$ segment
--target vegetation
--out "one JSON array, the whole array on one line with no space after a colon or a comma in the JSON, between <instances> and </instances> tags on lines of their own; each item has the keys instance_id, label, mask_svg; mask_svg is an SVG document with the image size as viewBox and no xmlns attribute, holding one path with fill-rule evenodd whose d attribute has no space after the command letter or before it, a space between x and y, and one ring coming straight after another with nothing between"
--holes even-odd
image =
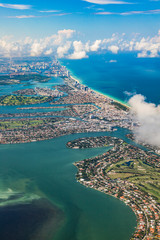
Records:
<instances>
[{"instance_id":1,"label":"vegetation","mask_svg":"<svg viewBox=\"0 0 160 240\"><path fill-rule=\"evenodd\" d=\"M31 80L39 82L46 82L51 79L50 78L46 76L43 76L39 74L26 74L22 75L4 75L0 76L0 85L4 85L19 84L24 81L29 81Z\"/></svg>"},{"instance_id":2,"label":"vegetation","mask_svg":"<svg viewBox=\"0 0 160 240\"><path fill-rule=\"evenodd\" d=\"M54 97L38 96L31 96L33 97L27 96L22 96L10 95L6 95L1 97L0 98L0 105L8 106L21 105L25 105L41 103L48 102L52 100L53 98Z\"/></svg>"},{"instance_id":3,"label":"vegetation","mask_svg":"<svg viewBox=\"0 0 160 240\"><path fill-rule=\"evenodd\" d=\"M129 107L126 106L118 102L113 101L111 104L115 106L116 108L126 111L128 111Z\"/></svg>"},{"instance_id":4,"label":"vegetation","mask_svg":"<svg viewBox=\"0 0 160 240\"><path fill-rule=\"evenodd\" d=\"M155 197L158 202L160 203L160 173L159 168L153 167L146 164L140 160L138 159L133 161L129 161L126 159L114 164L111 165L113 166L108 167L106 171L112 179L115 179L120 178L129 182L133 183L140 189L144 192L148 193Z\"/></svg>"},{"instance_id":5,"label":"vegetation","mask_svg":"<svg viewBox=\"0 0 160 240\"><path fill-rule=\"evenodd\" d=\"M5 120L0 122L0 130L9 130L21 128L25 128L36 127L44 124L46 120L40 119L36 119L32 120L30 119L27 119L23 120L9 120L11 121L7 120L9 121Z\"/></svg>"}]
</instances>

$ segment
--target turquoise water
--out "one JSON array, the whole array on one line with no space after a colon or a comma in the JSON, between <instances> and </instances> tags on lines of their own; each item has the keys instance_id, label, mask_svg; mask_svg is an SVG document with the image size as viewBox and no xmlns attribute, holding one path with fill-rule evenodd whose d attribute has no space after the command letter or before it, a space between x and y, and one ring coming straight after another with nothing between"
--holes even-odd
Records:
<instances>
[{"instance_id":1,"label":"turquoise water","mask_svg":"<svg viewBox=\"0 0 160 240\"><path fill-rule=\"evenodd\" d=\"M63 84L64 82L62 78L56 77L52 77L50 78L52 79L47 82L40 82L31 80L29 81L23 81L22 84L5 85L0 85L0 96L3 95L8 95L13 93L13 92L18 90L31 88L34 89L36 87L43 88L44 86L50 88L55 85Z\"/></svg>"},{"instance_id":2,"label":"turquoise water","mask_svg":"<svg viewBox=\"0 0 160 240\"><path fill-rule=\"evenodd\" d=\"M82 83L96 90L113 97L122 101L127 102L129 98L125 93L126 91L135 94L141 94L147 97L147 101L152 102L156 104L160 104L160 96L159 92L160 86L160 62L159 58L136 58L137 54L130 53L122 54L113 54L107 53L98 55L99 54L90 55L89 58L80 60L63 60L62 63L67 66L76 77L81 80ZM114 60L118 62L110 62L110 60Z\"/></svg>"},{"instance_id":3,"label":"turquoise water","mask_svg":"<svg viewBox=\"0 0 160 240\"><path fill-rule=\"evenodd\" d=\"M26 89L30 88L34 89L36 87L46 87L51 88L57 85L65 84L62 78L56 77L52 77L50 78L52 79L47 82L36 82L31 80L21 84L5 85L0 85L0 97L1 95L5 95L14 94L12 93L18 90ZM0 106L0 114L3 113L3 114L12 113L25 113L40 112L44 112L59 111L55 109L38 109L34 110L28 109L19 109L17 108L30 107L51 107L50 103L42 103L40 104L33 104L22 106L21 105L17 106Z\"/></svg>"},{"instance_id":4,"label":"turquoise water","mask_svg":"<svg viewBox=\"0 0 160 240\"><path fill-rule=\"evenodd\" d=\"M73 164L73 162L101 154L108 150L105 148L78 150L68 149L65 144L69 141L78 137L106 135L118 136L124 138L127 130L119 129L118 132L110 133L99 133L77 134L58 138L51 140L33 143L10 145L1 145L0 148L0 185L1 191L8 188L16 192L22 192L26 194L34 194L48 199L54 204L64 211L65 220L57 232L56 236L50 238L46 235L44 240L118 240L128 240L134 231L134 227L136 226L136 218L131 209L122 202L112 197L91 189L89 189L76 182L75 175L77 171L76 167ZM6 226L6 231L9 231L8 226Z\"/></svg>"}]
</instances>

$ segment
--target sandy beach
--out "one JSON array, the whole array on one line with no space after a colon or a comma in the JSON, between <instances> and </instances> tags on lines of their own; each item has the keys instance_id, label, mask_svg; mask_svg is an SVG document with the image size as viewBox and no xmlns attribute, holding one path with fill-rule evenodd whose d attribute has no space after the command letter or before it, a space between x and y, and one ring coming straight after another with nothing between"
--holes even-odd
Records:
<instances>
[{"instance_id":1,"label":"sandy beach","mask_svg":"<svg viewBox=\"0 0 160 240\"><path fill-rule=\"evenodd\" d=\"M100 92L96 90L92 89L92 91L96 94L100 95L105 98L107 97L108 98L115 102L116 102L120 104L129 109L130 109L130 106L123 102L117 99L115 99L115 98L108 95ZM70 78L76 82L84 86L87 86L85 85L79 80L77 80L79 79L74 76L70 75Z\"/></svg>"}]
</instances>

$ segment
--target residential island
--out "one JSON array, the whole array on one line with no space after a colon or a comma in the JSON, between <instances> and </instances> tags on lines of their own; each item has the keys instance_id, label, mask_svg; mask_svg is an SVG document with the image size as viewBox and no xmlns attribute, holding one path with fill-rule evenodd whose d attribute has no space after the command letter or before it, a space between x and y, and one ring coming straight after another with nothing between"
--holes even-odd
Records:
<instances>
[{"instance_id":1,"label":"residential island","mask_svg":"<svg viewBox=\"0 0 160 240\"><path fill-rule=\"evenodd\" d=\"M78 169L77 178L79 182L87 187L93 188L115 197L123 201L132 208L137 217L137 227L132 239L136 240L141 239L160 239L160 221L159 217L160 209L160 157L154 154L131 145L118 138L112 137L102 136L100 137L94 137L78 139L67 143L67 146L74 149L108 146L109 150L102 155L75 163L75 165Z\"/></svg>"}]
</instances>

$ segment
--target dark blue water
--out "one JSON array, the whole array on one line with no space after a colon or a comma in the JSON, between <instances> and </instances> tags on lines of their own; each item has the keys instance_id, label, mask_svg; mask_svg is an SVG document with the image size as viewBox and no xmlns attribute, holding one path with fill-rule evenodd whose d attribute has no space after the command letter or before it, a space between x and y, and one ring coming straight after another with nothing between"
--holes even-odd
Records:
<instances>
[{"instance_id":1,"label":"dark blue water","mask_svg":"<svg viewBox=\"0 0 160 240\"><path fill-rule=\"evenodd\" d=\"M68 67L74 75L80 79L83 84L87 85L92 88L103 93L111 96L122 101L128 101L129 97L125 93L125 91L132 93L142 94L147 97L147 101L152 102L158 104L160 103L160 95L159 91L160 87L160 58L137 58L137 54L126 53L116 55L107 53L98 55L99 54L90 55L89 58L80 60L63 60L62 63ZM117 62L110 62L110 60L114 60Z\"/></svg>"}]
</instances>

